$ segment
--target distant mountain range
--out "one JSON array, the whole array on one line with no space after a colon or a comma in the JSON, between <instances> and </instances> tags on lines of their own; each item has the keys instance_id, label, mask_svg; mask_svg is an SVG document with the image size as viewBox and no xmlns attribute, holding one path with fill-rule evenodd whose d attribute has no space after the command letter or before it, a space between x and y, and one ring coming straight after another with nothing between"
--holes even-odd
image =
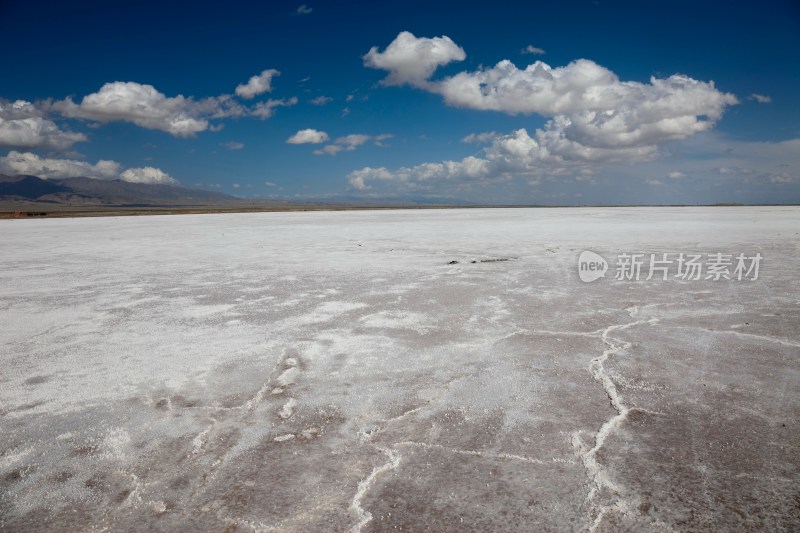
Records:
<instances>
[{"instance_id":1,"label":"distant mountain range","mask_svg":"<svg viewBox=\"0 0 800 533\"><path fill-rule=\"evenodd\" d=\"M82 177L45 180L35 176L25 175L9 176L0 174L0 200L15 202L39 202L44 204L82 206L188 206L239 203L240 199L221 193L168 185L135 183L118 180L101 180Z\"/></svg>"}]
</instances>

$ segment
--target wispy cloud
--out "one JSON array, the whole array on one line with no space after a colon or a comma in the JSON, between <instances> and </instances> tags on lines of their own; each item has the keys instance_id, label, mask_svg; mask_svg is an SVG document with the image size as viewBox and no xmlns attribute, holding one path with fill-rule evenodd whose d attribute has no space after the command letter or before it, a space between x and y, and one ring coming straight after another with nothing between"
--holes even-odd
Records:
<instances>
[{"instance_id":1,"label":"wispy cloud","mask_svg":"<svg viewBox=\"0 0 800 533\"><path fill-rule=\"evenodd\" d=\"M323 106L333 101L333 97L323 96L319 96L309 101L312 105Z\"/></svg>"},{"instance_id":2,"label":"wispy cloud","mask_svg":"<svg viewBox=\"0 0 800 533\"><path fill-rule=\"evenodd\" d=\"M297 8L296 13L301 15L305 15L309 14L313 12L313 8L310 7L305 4L302 4Z\"/></svg>"},{"instance_id":3,"label":"wispy cloud","mask_svg":"<svg viewBox=\"0 0 800 533\"><path fill-rule=\"evenodd\" d=\"M245 146L243 143L234 141L230 141L228 142L220 143L220 146L232 151L236 150L240 150L244 148Z\"/></svg>"},{"instance_id":4,"label":"wispy cloud","mask_svg":"<svg viewBox=\"0 0 800 533\"><path fill-rule=\"evenodd\" d=\"M531 45L527 45L522 51L523 54L544 55L546 53L544 49Z\"/></svg>"},{"instance_id":5,"label":"wispy cloud","mask_svg":"<svg viewBox=\"0 0 800 533\"><path fill-rule=\"evenodd\" d=\"M764 104L770 103L772 102L772 98L770 96L758 94L759 93L754 93L750 95L750 99L754 100L759 103Z\"/></svg>"},{"instance_id":6,"label":"wispy cloud","mask_svg":"<svg viewBox=\"0 0 800 533\"><path fill-rule=\"evenodd\" d=\"M461 142L467 144L484 144L489 143L493 141L501 135L496 132L492 131L490 132L476 133L470 134L462 138Z\"/></svg>"},{"instance_id":7,"label":"wispy cloud","mask_svg":"<svg viewBox=\"0 0 800 533\"><path fill-rule=\"evenodd\" d=\"M333 143L314 151L314 155L335 155L340 152L345 151L354 151L360 146L371 141L374 145L382 147L386 145L382 141L393 138L393 134L382 134L374 136L362 134L351 134L337 138Z\"/></svg>"}]
</instances>

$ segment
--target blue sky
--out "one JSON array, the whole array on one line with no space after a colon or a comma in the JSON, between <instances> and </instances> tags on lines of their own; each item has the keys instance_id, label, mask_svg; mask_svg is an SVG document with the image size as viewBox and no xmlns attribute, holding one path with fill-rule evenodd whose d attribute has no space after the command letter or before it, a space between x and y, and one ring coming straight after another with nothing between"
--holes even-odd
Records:
<instances>
[{"instance_id":1,"label":"blue sky","mask_svg":"<svg viewBox=\"0 0 800 533\"><path fill-rule=\"evenodd\" d=\"M796 2L678 2L666 3L594 1L536 2L408 2L385 4L323 2L193 3L103 2L35 3L6 0L0 4L0 29L5 49L0 86L0 174L28 173L54 178L77 174L106 179L181 183L245 197L319 199L346 197L445 200L517 204L740 203L800 202L800 67L800 8Z\"/></svg>"}]
</instances>

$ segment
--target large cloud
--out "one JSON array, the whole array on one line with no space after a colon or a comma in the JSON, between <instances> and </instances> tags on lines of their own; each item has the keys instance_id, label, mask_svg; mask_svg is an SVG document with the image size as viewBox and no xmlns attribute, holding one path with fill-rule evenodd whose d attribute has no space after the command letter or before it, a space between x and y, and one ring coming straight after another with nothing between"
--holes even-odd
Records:
<instances>
[{"instance_id":1,"label":"large cloud","mask_svg":"<svg viewBox=\"0 0 800 533\"><path fill-rule=\"evenodd\" d=\"M117 121L131 122L145 128L164 131L178 137L191 137L200 132L217 128L210 124L210 120L236 117L253 116L263 119L271 117L276 107L293 105L297 103L296 97L260 102L251 107L243 105L232 96L225 94L198 100L180 95L169 98L151 85L129 82L115 81L102 86L100 90L86 96L77 104L70 98L51 104L52 109L67 117L84 119L103 123ZM237 87L237 94L250 98L268 89L269 81L264 75L278 72L269 70L252 78L250 83Z\"/></svg>"},{"instance_id":2,"label":"large cloud","mask_svg":"<svg viewBox=\"0 0 800 533\"><path fill-rule=\"evenodd\" d=\"M567 119L569 123L561 120L567 138L590 146L625 146L655 144L667 140L680 139L711 128L727 106L737 103L735 96L718 91L712 82L702 82L679 74L665 79L651 78L650 83L622 82L610 71L591 61L582 59L555 69L539 61L521 71L509 61L502 61L492 68L470 73L461 73L437 83L434 89L451 105L475 109L500 111L512 114L536 114Z\"/></svg>"},{"instance_id":3,"label":"large cloud","mask_svg":"<svg viewBox=\"0 0 800 533\"><path fill-rule=\"evenodd\" d=\"M383 82L388 85L410 84L421 87L428 85L428 79L439 66L445 65L453 61L460 61L465 59L466 55L463 49L454 43L449 37L417 38L412 33L404 31L388 46L384 52L379 52L377 47L373 47L363 57L366 66L378 69L387 70L390 74Z\"/></svg>"},{"instance_id":4,"label":"large cloud","mask_svg":"<svg viewBox=\"0 0 800 533\"><path fill-rule=\"evenodd\" d=\"M348 177L350 184L358 189L369 188L368 182L372 180L392 181L407 187L433 180L488 181L509 178L513 176L557 176L572 173L577 174L591 172L593 167L599 163L642 161L652 158L655 154L655 148L649 146L618 148L589 147L564 138L562 130L557 125L549 129L537 130L532 137L524 127L506 135L488 134L477 134L466 137L471 142L492 141L482 151L482 157L470 156L458 161L445 161L434 163L425 163L411 167L403 167L393 171L381 167L377 169L369 167L350 173Z\"/></svg>"},{"instance_id":5,"label":"large cloud","mask_svg":"<svg viewBox=\"0 0 800 533\"><path fill-rule=\"evenodd\" d=\"M713 82L703 82L678 74L665 78L651 78L649 83L622 81L610 70L586 59L576 60L563 67L553 68L539 60L521 70L506 59L492 67L457 74L434 82L429 79L446 54L432 55L430 40L403 32L381 53L374 47L367 55L367 65L389 71L388 83L407 83L442 96L448 105L513 114L536 114L549 118L545 126L531 134L523 128L506 135L487 134L467 136L466 142L492 141L480 158L468 158L460 162L445 161L404 168L389 173L365 171L351 174L350 181L356 187L366 186L367 181L394 179L406 182L433 178L474 177L476 168L480 168L483 177L517 174L532 175L558 175L570 172L587 172L591 164L614 162L639 162L657 157L659 143L683 139L711 129L727 107L737 103L736 96L716 90ZM410 72L403 61L389 59L410 57L416 53L425 68ZM440 37L441 41L460 50L448 37Z\"/></svg>"},{"instance_id":6,"label":"large cloud","mask_svg":"<svg viewBox=\"0 0 800 533\"><path fill-rule=\"evenodd\" d=\"M556 151L550 151L546 140L521 129L506 135L474 135L490 143L482 150L481 157L470 156L458 161L445 161L391 169L383 167L366 167L350 173L348 177L351 186L357 190L377 189L383 194L390 192L406 192L453 195L456 190L474 197L489 184L495 192L505 187L516 177L518 183L550 188L554 186L579 191L586 187L603 187L626 179L632 187L645 184L670 189L678 182L685 191L724 191L745 201L748 194L765 194L766 188L782 188L796 195L800 184L800 139L777 142L753 142L732 140L716 132L702 133L690 141L679 141L669 144L670 158L639 157L641 163L631 167L630 161L638 157L633 153L621 158L618 149L587 153L587 160L565 159ZM686 202L699 201L689 194L680 200ZM769 201L786 201L786 197L773 196ZM614 185L614 195L619 194L618 185ZM526 195L524 186L516 190ZM713 196L705 199L716 201Z\"/></svg>"},{"instance_id":7,"label":"large cloud","mask_svg":"<svg viewBox=\"0 0 800 533\"><path fill-rule=\"evenodd\" d=\"M6 156L0 156L0 173L11 175L33 175L45 179L54 179L76 177L86 177L95 179L106 180L120 179L127 182L152 184L179 185L179 182L160 169L152 167L132 168L121 172L121 165L115 161L101 160L94 164L83 161L67 159L44 158L32 153L12 151Z\"/></svg>"},{"instance_id":8,"label":"large cloud","mask_svg":"<svg viewBox=\"0 0 800 533\"><path fill-rule=\"evenodd\" d=\"M426 163L411 167L403 167L394 171L390 171L384 167L374 168L368 167L352 172L348 176L349 183L355 188L361 190L370 188L369 181L378 181L393 182L411 190L415 189L427 182L439 182L454 179L462 180L469 179L476 180L488 178L495 172L488 160L470 156L459 162L453 161L446 161L439 163Z\"/></svg>"},{"instance_id":9,"label":"large cloud","mask_svg":"<svg viewBox=\"0 0 800 533\"><path fill-rule=\"evenodd\" d=\"M247 83L238 85L235 90L235 94L243 98L250 99L258 95L272 90L271 84L272 78L279 75L279 71L272 69L263 70L258 76L252 76Z\"/></svg>"},{"instance_id":10,"label":"large cloud","mask_svg":"<svg viewBox=\"0 0 800 533\"><path fill-rule=\"evenodd\" d=\"M0 173L12 175L20 174L37 176L44 179L75 177L86 177L98 179L116 179L120 172L120 166L118 162L107 160L101 160L94 164L83 161L64 159L56 159L44 158L32 153L23 153L11 150L8 155L0 158Z\"/></svg>"},{"instance_id":11,"label":"large cloud","mask_svg":"<svg viewBox=\"0 0 800 533\"><path fill-rule=\"evenodd\" d=\"M66 150L76 143L87 141L86 135L61 130L54 122L43 117L41 111L29 102L19 100L12 102L0 100L0 146L15 148L31 149L40 148L55 150Z\"/></svg>"},{"instance_id":12,"label":"large cloud","mask_svg":"<svg viewBox=\"0 0 800 533\"><path fill-rule=\"evenodd\" d=\"M122 172L119 176L121 180L134 183L156 184L167 185L179 185L179 182L173 178L168 174L157 168L151 167L144 167L140 168L132 168Z\"/></svg>"},{"instance_id":13,"label":"large cloud","mask_svg":"<svg viewBox=\"0 0 800 533\"><path fill-rule=\"evenodd\" d=\"M93 120L98 122L125 121L132 122L144 128L161 130L180 137L187 137L208 129L209 125L208 121L201 117L192 99L180 95L171 98L156 90L154 86L132 82L113 82L105 84L98 92L85 96L79 104L75 104L71 98L55 103L53 107L65 116Z\"/></svg>"}]
</instances>

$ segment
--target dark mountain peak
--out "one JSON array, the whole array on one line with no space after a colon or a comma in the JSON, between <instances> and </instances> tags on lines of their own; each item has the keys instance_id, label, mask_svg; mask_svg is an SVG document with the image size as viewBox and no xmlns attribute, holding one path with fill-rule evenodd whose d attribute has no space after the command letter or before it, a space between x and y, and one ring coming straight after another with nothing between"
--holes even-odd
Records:
<instances>
[{"instance_id":1,"label":"dark mountain peak","mask_svg":"<svg viewBox=\"0 0 800 533\"><path fill-rule=\"evenodd\" d=\"M25 175L10 176L0 175L0 197L14 197L33 200L45 195L68 192L68 188L56 183L51 182L42 179L35 176Z\"/></svg>"},{"instance_id":2,"label":"dark mountain peak","mask_svg":"<svg viewBox=\"0 0 800 533\"><path fill-rule=\"evenodd\" d=\"M203 205L240 202L238 198L215 192L187 188L173 185L136 183L119 180L102 180L85 177L76 177L45 180L35 176L10 176L0 175L0 199L11 200L22 200L77 205L104 205L115 206L135 205L139 206L190 205Z\"/></svg>"}]
</instances>

